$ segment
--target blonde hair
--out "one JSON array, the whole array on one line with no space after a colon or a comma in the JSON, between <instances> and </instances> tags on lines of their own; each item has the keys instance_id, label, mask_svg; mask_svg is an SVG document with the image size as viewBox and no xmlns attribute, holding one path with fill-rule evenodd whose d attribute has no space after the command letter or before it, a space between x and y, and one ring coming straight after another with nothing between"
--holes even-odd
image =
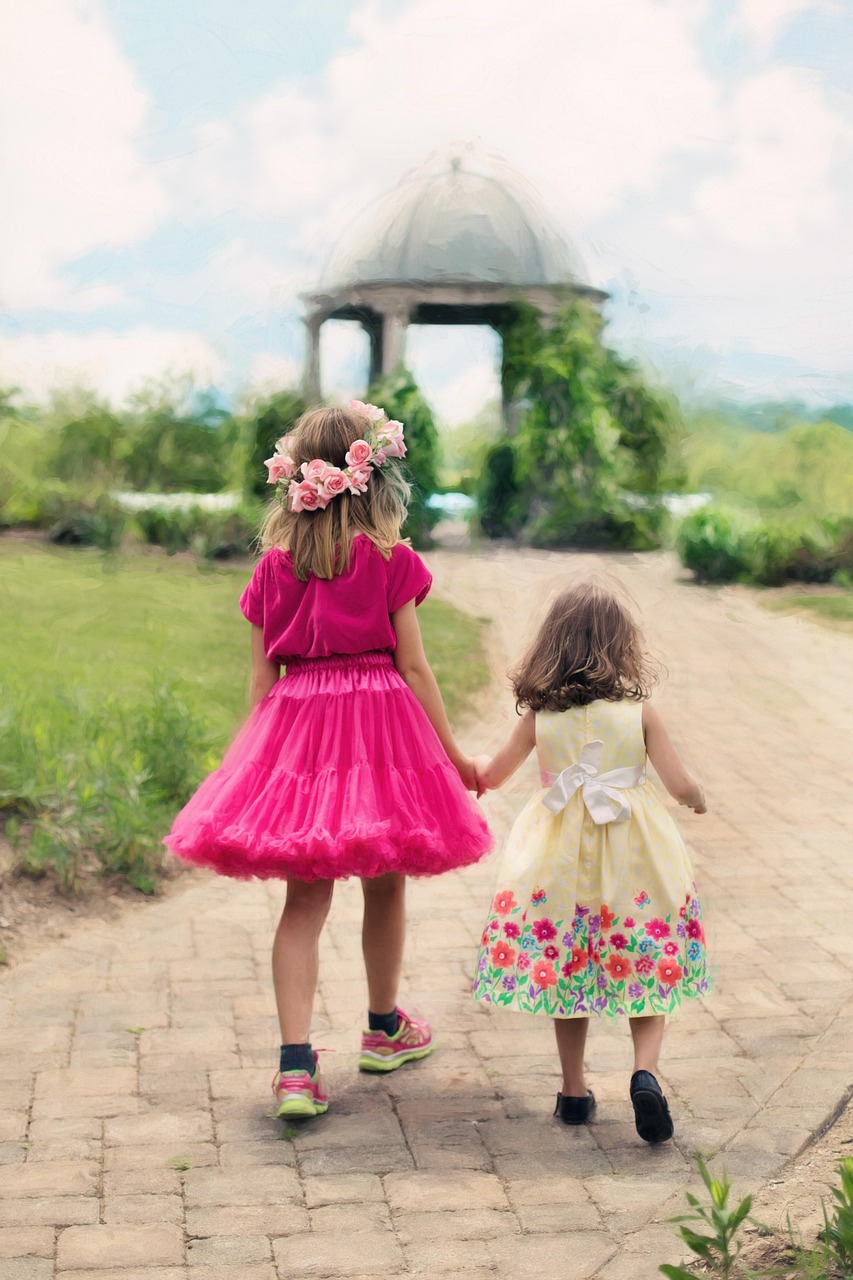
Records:
<instances>
[{"instance_id":1,"label":"blonde hair","mask_svg":"<svg viewBox=\"0 0 853 1280\"><path fill-rule=\"evenodd\" d=\"M311 575L328 580L348 570L353 538L360 533L367 535L387 560L400 538L400 529L405 519L411 490L398 464L392 462L373 470L366 491L361 494L343 493L333 499L324 510L293 512L275 498L270 502L260 530L259 540L264 550L275 547L291 551L295 576L303 582ZM297 466L319 457L333 466L346 467L346 453L355 440L362 438L368 425L363 415L354 410L339 408L323 408L310 411L301 417L289 435L291 445L288 451Z\"/></svg>"},{"instance_id":2,"label":"blonde hair","mask_svg":"<svg viewBox=\"0 0 853 1280\"><path fill-rule=\"evenodd\" d=\"M600 699L615 701L626 699L641 701L647 699L659 676L660 665L645 652L641 630L627 607L612 590L593 579L586 579L564 591L554 600L534 641L516 669L510 674L518 708L527 707L535 711L562 711Z\"/></svg>"}]
</instances>

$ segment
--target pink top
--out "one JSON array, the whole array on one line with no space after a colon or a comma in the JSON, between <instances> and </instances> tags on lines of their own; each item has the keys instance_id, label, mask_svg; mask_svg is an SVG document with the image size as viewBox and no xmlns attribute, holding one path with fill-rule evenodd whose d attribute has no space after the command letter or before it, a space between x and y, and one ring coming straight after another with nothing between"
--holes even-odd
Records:
<instances>
[{"instance_id":1,"label":"pink top","mask_svg":"<svg viewBox=\"0 0 853 1280\"><path fill-rule=\"evenodd\" d=\"M360 534L353 538L349 570L329 581L310 576L306 582L298 581L293 572L290 552L275 548L268 550L259 561L240 600L240 609L250 622L263 628L265 653L270 660L284 662L293 657L323 657L395 649L396 637L389 615L412 599L420 605L431 587L432 577L420 557L403 543L397 543L387 561L368 536Z\"/></svg>"}]
</instances>

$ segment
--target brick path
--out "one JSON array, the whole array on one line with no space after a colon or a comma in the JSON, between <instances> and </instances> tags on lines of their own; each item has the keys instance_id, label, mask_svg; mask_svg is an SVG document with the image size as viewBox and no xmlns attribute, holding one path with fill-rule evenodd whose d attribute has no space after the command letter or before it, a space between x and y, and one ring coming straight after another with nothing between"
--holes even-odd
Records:
<instances>
[{"instance_id":1,"label":"brick path","mask_svg":"<svg viewBox=\"0 0 853 1280\"><path fill-rule=\"evenodd\" d=\"M406 989L409 1005L429 1014L442 1036L436 1056L384 1079L358 1076L355 1066L365 993L358 955L359 891L349 884L338 889L324 956L315 1039L333 1051L325 1061L334 1101L329 1115L296 1131L272 1119L267 1098L276 1042L267 954L282 890L199 875L178 898L129 911L121 923L91 929L9 974L0 985L0 1280L301 1280L305 1277L423 1276L470 1280L519 1272L601 1280L645 1280L680 1253L669 1217L681 1209L694 1151L717 1154L743 1189L769 1181L848 1098L853 1080L853 880L849 754L853 717L850 637L761 611L745 591L705 591L680 581L672 559L658 555L609 557L606 563L631 584L670 668L666 700L675 737L689 730L690 757L705 780L712 813L682 821L695 857L718 974L716 992L706 1007L689 1008L668 1031L662 1072L676 1119L676 1142L650 1150L635 1135L626 1093L630 1056L624 1027L593 1026L588 1054L599 1097L599 1119L591 1127L571 1132L549 1116L558 1081L551 1029L538 1020L476 1007L467 995L476 942L495 872L491 865L411 887ZM594 557L502 552L474 555L446 551L431 557L439 589L477 613L494 615L493 644L499 669L517 652L532 611L568 567L601 565ZM496 693L467 737L472 748L500 740L511 703ZM497 830L504 829L531 783L532 767L487 804Z\"/></svg>"}]
</instances>

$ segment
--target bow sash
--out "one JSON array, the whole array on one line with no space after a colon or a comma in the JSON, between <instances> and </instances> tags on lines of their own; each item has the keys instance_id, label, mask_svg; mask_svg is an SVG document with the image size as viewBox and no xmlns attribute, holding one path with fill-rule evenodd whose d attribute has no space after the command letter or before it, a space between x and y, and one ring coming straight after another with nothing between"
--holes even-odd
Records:
<instances>
[{"instance_id":1,"label":"bow sash","mask_svg":"<svg viewBox=\"0 0 853 1280\"><path fill-rule=\"evenodd\" d=\"M630 806L620 791L639 786L645 782L645 768L641 766L624 767L600 774L603 745L602 740L594 740L585 744L581 751L580 762L573 764L557 775L542 772L543 785L551 787L541 802L555 815L563 809L574 794L580 788L585 806L596 825L626 821L631 815Z\"/></svg>"}]
</instances>

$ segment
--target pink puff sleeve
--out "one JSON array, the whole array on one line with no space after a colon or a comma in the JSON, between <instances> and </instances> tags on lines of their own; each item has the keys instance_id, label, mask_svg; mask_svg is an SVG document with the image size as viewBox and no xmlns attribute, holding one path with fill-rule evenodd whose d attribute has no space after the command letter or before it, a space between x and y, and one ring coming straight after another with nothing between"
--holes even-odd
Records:
<instances>
[{"instance_id":1,"label":"pink puff sleeve","mask_svg":"<svg viewBox=\"0 0 853 1280\"><path fill-rule=\"evenodd\" d=\"M387 572L387 598L389 615L414 598L416 606L422 603L429 591L433 581L432 576L419 556L405 544L399 543L393 549Z\"/></svg>"},{"instance_id":2,"label":"pink puff sleeve","mask_svg":"<svg viewBox=\"0 0 853 1280\"><path fill-rule=\"evenodd\" d=\"M264 622L264 601L268 559L265 554L256 565L250 580L240 598L239 605L241 611L248 621L257 626L262 626Z\"/></svg>"}]
</instances>

